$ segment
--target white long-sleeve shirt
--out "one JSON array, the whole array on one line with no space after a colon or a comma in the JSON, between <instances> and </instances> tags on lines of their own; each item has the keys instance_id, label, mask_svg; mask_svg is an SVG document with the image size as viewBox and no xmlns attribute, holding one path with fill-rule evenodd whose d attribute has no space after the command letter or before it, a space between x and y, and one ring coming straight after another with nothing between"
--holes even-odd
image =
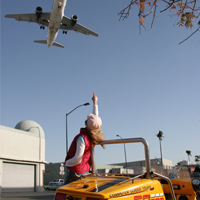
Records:
<instances>
[{"instance_id":1,"label":"white long-sleeve shirt","mask_svg":"<svg viewBox=\"0 0 200 200\"><path fill-rule=\"evenodd\" d=\"M81 135L76 141L76 152L73 158L67 160L65 164L66 166L70 167L78 165L81 161L82 159L83 153L84 155L85 146L85 142L83 137ZM93 111L92 113L98 116L98 105L93 105Z\"/></svg>"}]
</instances>

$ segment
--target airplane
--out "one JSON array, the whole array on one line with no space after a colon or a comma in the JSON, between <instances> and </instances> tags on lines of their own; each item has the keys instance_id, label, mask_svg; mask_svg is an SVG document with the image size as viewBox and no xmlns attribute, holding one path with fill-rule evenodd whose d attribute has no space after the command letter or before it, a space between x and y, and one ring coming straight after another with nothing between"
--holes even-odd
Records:
<instances>
[{"instance_id":1,"label":"airplane","mask_svg":"<svg viewBox=\"0 0 200 200\"><path fill-rule=\"evenodd\" d=\"M48 27L47 40L35 40L34 42L43 44L47 44L48 47L53 46L64 48L64 46L56 42L55 42L59 29L63 29L63 34L67 34L67 30L71 30L87 35L92 35L98 37L98 34L78 23L77 24L78 19L78 15L72 15L71 19L64 15L64 12L67 0L54 0L53 5L51 12L49 12L43 13L43 11L41 7L36 7L36 9L35 13L29 14L9 14L5 15L5 18L13 18L18 21L34 22L39 24L41 29L45 30L45 26Z\"/></svg>"}]
</instances>

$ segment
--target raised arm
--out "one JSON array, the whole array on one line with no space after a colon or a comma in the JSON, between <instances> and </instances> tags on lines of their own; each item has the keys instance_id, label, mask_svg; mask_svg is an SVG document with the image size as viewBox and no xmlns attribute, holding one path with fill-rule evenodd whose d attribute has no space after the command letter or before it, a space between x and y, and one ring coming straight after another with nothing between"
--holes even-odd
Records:
<instances>
[{"instance_id":1,"label":"raised arm","mask_svg":"<svg viewBox=\"0 0 200 200\"><path fill-rule=\"evenodd\" d=\"M98 116L98 105L97 104L98 98L95 94L95 93L94 91L92 99L93 103L93 112L92 113Z\"/></svg>"}]
</instances>

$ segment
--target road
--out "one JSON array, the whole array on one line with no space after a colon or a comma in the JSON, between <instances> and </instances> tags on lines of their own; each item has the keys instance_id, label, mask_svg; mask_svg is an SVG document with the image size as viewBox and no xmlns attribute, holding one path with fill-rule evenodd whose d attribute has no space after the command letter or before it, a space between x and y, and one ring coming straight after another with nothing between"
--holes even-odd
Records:
<instances>
[{"instance_id":1,"label":"road","mask_svg":"<svg viewBox=\"0 0 200 200\"><path fill-rule=\"evenodd\" d=\"M1 193L0 200L54 200L54 197L56 192L54 191L45 191L43 192L24 192L16 193L18 192L8 193Z\"/></svg>"}]
</instances>

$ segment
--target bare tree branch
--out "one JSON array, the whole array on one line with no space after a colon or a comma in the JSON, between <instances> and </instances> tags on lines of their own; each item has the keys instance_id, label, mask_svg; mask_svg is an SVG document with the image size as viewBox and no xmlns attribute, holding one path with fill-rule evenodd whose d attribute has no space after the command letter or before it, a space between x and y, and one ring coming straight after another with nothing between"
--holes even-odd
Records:
<instances>
[{"instance_id":1,"label":"bare tree branch","mask_svg":"<svg viewBox=\"0 0 200 200\"><path fill-rule=\"evenodd\" d=\"M181 42L178 44L181 44L187 40L193 35L200 29L200 27L189 36Z\"/></svg>"}]
</instances>

